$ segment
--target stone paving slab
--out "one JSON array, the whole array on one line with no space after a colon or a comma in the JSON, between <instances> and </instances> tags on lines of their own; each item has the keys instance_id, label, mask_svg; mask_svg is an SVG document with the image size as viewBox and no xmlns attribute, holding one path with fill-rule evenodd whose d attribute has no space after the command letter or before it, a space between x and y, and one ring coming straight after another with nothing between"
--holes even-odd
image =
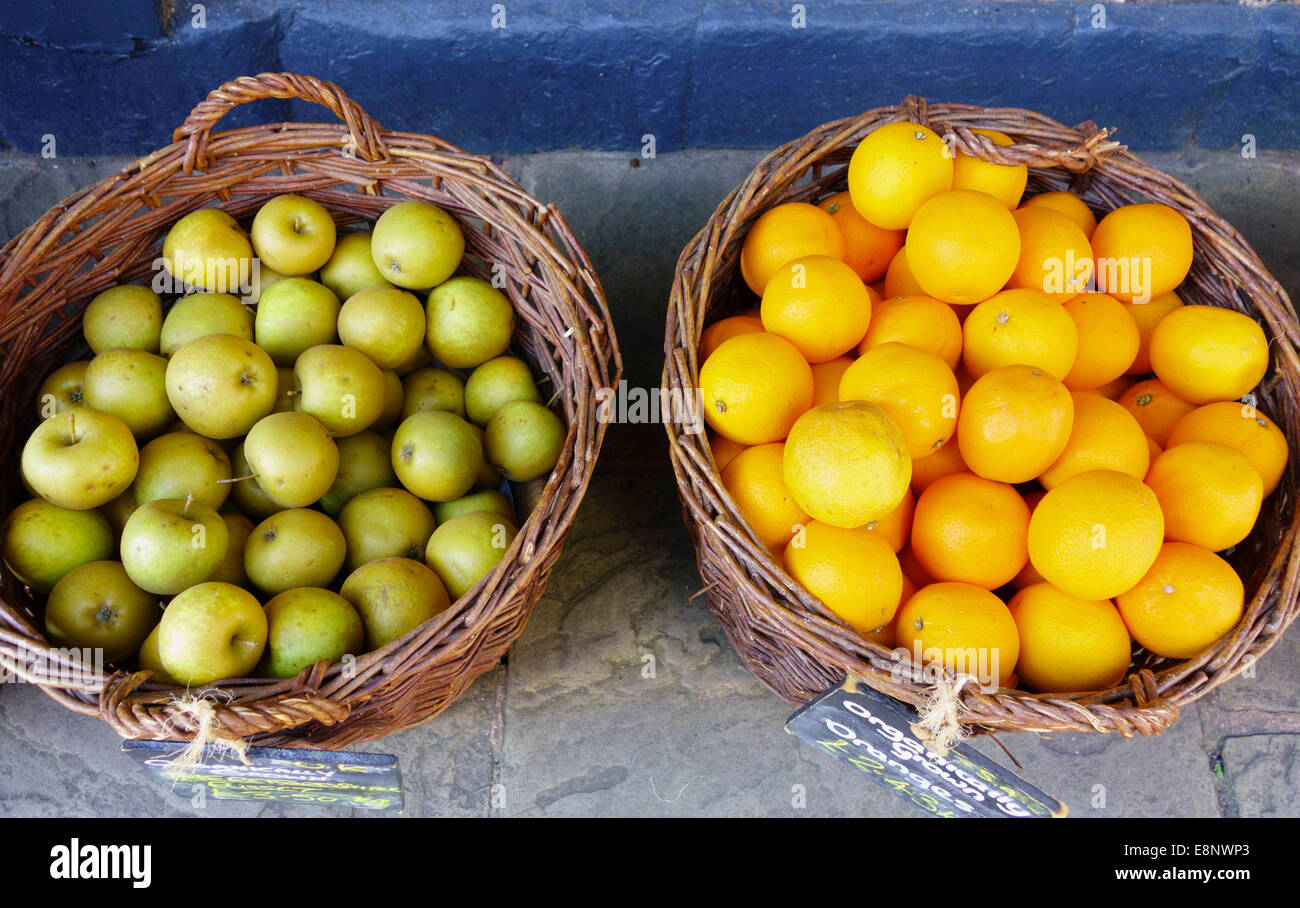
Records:
<instances>
[{"instance_id":1,"label":"stone paving slab","mask_svg":"<svg viewBox=\"0 0 1300 908\"><path fill-rule=\"evenodd\" d=\"M1232 792L1231 806L1237 817L1300 817L1300 735L1260 735L1229 738L1222 747L1223 772Z\"/></svg>"}]
</instances>

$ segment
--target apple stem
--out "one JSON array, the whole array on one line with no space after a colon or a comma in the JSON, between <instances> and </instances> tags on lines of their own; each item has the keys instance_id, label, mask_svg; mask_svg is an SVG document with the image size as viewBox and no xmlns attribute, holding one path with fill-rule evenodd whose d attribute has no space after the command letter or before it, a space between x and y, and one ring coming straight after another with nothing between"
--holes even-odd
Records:
<instances>
[{"instance_id":1,"label":"apple stem","mask_svg":"<svg viewBox=\"0 0 1300 908\"><path fill-rule=\"evenodd\" d=\"M75 431L75 411L69 411L69 424L72 443L77 443L77 439Z\"/></svg>"},{"instance_id":2,"label":"apple stem","mask_svg":"<svg viewBox=\"0 0 1300 908\"><path fill-rule=\"evenodd\" d=\"M549 409L561 395L562 391L558 389L545 406Z\"/></svg>"},{"instance_id":3,"label":"apple stem","mask_svg":"<svg viewBox=\"0 0 1300 908\"><path fill-rule=\"evenodd\" d=\"M180 514L181 517L186 517L189 508L193 500L193 493L191 492L187 494L184 506Z\"/></svg>"},{"instance_id":4,"label":"apple stem","mask_svg":"<svg viewBox=\"0 0 1300 908\"><path fill-rule=\"evenodd\" d=\"M226 479L221 479L217 480L217 483L233 483L255 478L259 474L248 474L248 475Z\"/></svg>"}]
</instances>

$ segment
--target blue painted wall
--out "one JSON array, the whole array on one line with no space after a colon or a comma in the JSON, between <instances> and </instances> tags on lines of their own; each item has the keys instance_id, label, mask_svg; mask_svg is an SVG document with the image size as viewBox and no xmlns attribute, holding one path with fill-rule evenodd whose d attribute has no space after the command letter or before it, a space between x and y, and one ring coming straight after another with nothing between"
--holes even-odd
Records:
<instances>
[{"instance_id":1,"label":"blue painted wall","mask_svg":"<svg viewBox=\"0 0 1300 908\"><path fill-rule=\"evenodd\" d=\"M1300 4L1249 6L1226 0L1161 3L1078 3L1061 0L988 0L747 2L728 0L629 2L530 0L421 2L313 0L210 0L198 11L192 0L3 0L0 4L0 149L37 152L46 133L56 136L59 154L142 153L166 143L193 104L227 78L269 70L305 71L338 82L386 128L438 133L472 151L488 154L576 147L636 151L648 132L662 151L691 147L776 145L823 122L918 93L934 100L1031 107L1070 124L1089 118L1120 129L1119 138L1135 148L1232 147L1250 132L1262 149L1300 146ZM229 126L288 119L324 119L330 115L309 105L267 101L232 113Z\"/></svg>"}]
</instances>

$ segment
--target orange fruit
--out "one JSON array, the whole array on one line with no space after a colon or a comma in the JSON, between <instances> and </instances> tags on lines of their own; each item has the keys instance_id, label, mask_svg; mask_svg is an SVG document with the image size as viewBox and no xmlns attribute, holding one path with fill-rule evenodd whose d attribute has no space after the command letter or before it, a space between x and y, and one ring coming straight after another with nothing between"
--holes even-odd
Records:
<instances>
[{"instance_id":1,"label":"orange fruit","mask_svg":"<svg viewBox=\"0 0 1300 908\"><path fill-rule=\"evenodd\" d=\"M925 201L936 194L951 189L955 162L941 138L927 127L908 122L896 122L880 126L864 137L852 154L847 171L847 180L853 206L861 216L874 225L887 230L902 230L908 227L917 211Z\"/></svg>"},{"instance_id":2,"label":"orange fruit","mask_svg":"<svg viewBox=\"0 0 1300 908\"><path fill-rule=\"evenodd\" d=\"M1262 477L1264 497L1270 495L1278 485L1285 469L1289 455L1287 440L1275 424L1255 407L1235 402L1218 402L1199 407L1179 420L1169 435L1166 448L1194 441L1218 442L1234 448L1246 456Z\"/></svg>"},{"instance_id":3,"label":"orange fruit","mask_svg":"<svg viewBox=\"0 0 1300 908\"><path fill-rule=\"evenodd\" d=\"M864 524L863 529L873 531L882 536L888 542L895 553L900 552L907 544L910 537L915 505L915 497L909 487L898 507L883 517Z\"/></svg>"},{"instance_id":4,"label":"orange fruit","mask_svg":"<svg viewBox=\"0 0 1300 908\"><path fill-rule=\"evenodd\" d=\"M1150 462L1154 462L1155 458L1164 452L1160 445L1148 435L1147 438L1149 453L1149 458Z\"/></svg>"},{"instance_id":5,"label":"orange fruit","mask_svg":"<svg viewBox=\"0 0 1300 908\"><path fill-rule=\"evenodd\" d=\"M897 554L904 574L918 589L934 583L935 579L928 574L920 564L910 544ZM904 598L903 602L908 601Z\"/></svg>"},{"instance_id":6,"label":"orange fruit","mask_svg":"<svg viewBox=\"0 0 1300 908\"><path fill-rule=\"evenodd\" d=\"M917 501L912 523L911 546L919 562L928 574L941 581L961 581L992 590L1006 584L1018 574L1028 559L1027 538L1030 510L1013 486L983 478L971 473L956 473L939 479L929 486Z\"/></svg>"},{"instance_id":7,"label":"orange fruit","mask_svg":"<svg viewBox=\"0 0 1300 908\"><path fill-rule=\"evenodd\" d=\"M1174 426L1186 415L1196 409L1194 405L1181 399L1158 379L1149 379L1130 386L1118 399L1118 403L1132 414L1145 434L1162 446L1167 445Z\"/></svg>"},{"instance_id":8,"label":"orange fruit","mask_svg":"<svg viewBox=\"0 0 1300 908\"><path fill-rule=\"evenodd\" d=\"M1150 451L1146 436L1133 416L1122 405L1092 393L1074 392L1074 415L1069 440L1061 454L1038 478L1044 488L1050 490L1073 476L1095 470L1112 470L1125 473L1140 481L1145 477L1150 463Z\"/></svg>"},{"instance_id":9,"label":"orange fruit","mask_svg":"<svg viewBox=\"0 0 1300 908\"><path fill-rule=\"evenodd\" d=\"M1241 579L1226 561L1209 550L1187 543L1169 542L1162 547L1154 563L1137 584L1117 597L1117 606L1134 640L1153 653L1173 659L1185 659L1196 655L1233 629L1244 614L1244 589Z\"/></svg>"},{"instance_id":10,"label":"orange fruit","mask_svg":"<svg viewBox=\"0 0 1300 908\"><path fill-rule=\"evenodd\" d=\"M782 440L795 421L811 404L813 389L811 370L807 362L795 347L786 340L770 333L748 333L725 340L701 367L700 380L706 423L718 433L739 444L756 445Z\"/></svg>"},{"instance_id":11,"label":"orange fruit","mask_svg":"<svg viewBox=\"0 0 1300 908\"><path fill-rule=\"evenodd\" d=\"M819 207L831 215L839 229L844 241L844 252L843 259L858 275L863 282L870 284L883 278L892 259L903 246L905 235L905 230L889 230L878 227L862 217L852 205L850 193L846 191L831 196L819 203Z\"/></svg>"},{"instance_id":12,"label":"orange fruit","mask_svg":"<svg viewBox=\"0 0 1300 908\"><path fill-rule=\"evenodd\" d=\"M719 473L721 473L735 456L742 451L747 449L747 446L739 444L715 433L710 433L709 443L712 454Z\"/></svg>"},{"instance_id":13,"label":"orange fruit","mask_svg":"<svg viewBox=\"0 0 1300 908\"><path fill-rule=\"evenodd\" d=\"M923 663L941 662L952 671L976 677L982 684L1004 686L1011 676L1019 656L1019 638L1015 623L1006 605L991 592L975 585L958 582L938 582L921 588L899 610L895 624L897 643L912 653L919 653Z\"/></svg>"},{"instance_id":14,"label":"orange fruit","mask_svg":"<svg viewBox=\"0 0 1300 908\"><path fill-rule=\"evenodd\" d=\"M1078 339L1078 349L1074 363L1063 381L1070 390L1097 389L1123 376L1135 358L1140 345L1140 337L1137 324L1124 305L1112 297L1098 293L1084 293L1065 302L1062 306L1075 323Z\"/></svg>"},{"instance_id":15,"label":"orange fruit","mask_svg":"<svg viewBox=\"0 0 1300 908\"><path fill-rule=\"evenodd\" d=\"M1116 400L1130 387L1135 383L1134 377L1126 374L1095 389L1092 389L1085 393L1093 393L1111 400Z\"/></svg>"},{"instance_id":16,"label":"orange fruit","mask_svg":"<svg viewBox=\"0 0 1300 908\"><path fill-rule=\"evenodd\" d=\"M800 526L807 523L809 517L798 505L783 482L783 464L784 444L777 442L747 448L736 455L721 473L722 482L745 520L765 547L777 554L785 547Z\"/></svg>"},{"instance_id":17,"label":"orange fruit","mask_svg":"<svg viewBox=\"0 0 1300 908\"><path fill-rule=\"evenodd\" d=\"M1142 203L1123 206L1104 215L1090 239L1095 259L1097 289L1125 301L1151 300L1178 287L1187 276L1193 257L1192 232L1187 219L1175 209L1159 203Z\"/></svg>"},{"instance_id":18,"label":"orange fruit","mask_svg":"<svg viewBox=\"0 0 1300 908\"><path fill-rule=\"evenodd\" d=\"M1024 202L1020 208L1041 206L1058 212L1068 217L1079 226L1087 238L1091 238L1097 226L1097 219L1085 201L1068 191L1053 191L1034 196Z\"/></svg>"},{"instance_id":19,"label":"orange fruit","mask_svg":"<svg viewBox=\"0 0 1300 908\"><path fill-rule=\"evenodd\" d=\"M795 259L813 255L822 255L840 259L844 254L844 240L832 216L814 205L801 202L790 202L778 205L764 212L751 227L743 243L740 258L741 274L746 284L755 294L762 296L768 280L785 264Z\"/></svg>"},{"instance_id":20,"label":"orange fruit","mask_svg":"<svg viewBox=\"0 0 1300 908\"><path fill-rule=\"evenodd\" d=\"M902 572L895 554L883 537L864 528L846 529L812 521L805 527L801 536L786 547L783 558L785 570L793 579L825 604L827 608L852 628L863 633L874 631L892 620L902 597Z\"/></svg>"},{"instance_id":21,"label":"orange fruit","mask_svg":"<svg viewBox=\"0 0 1300 908\"><path fill-rule=\"evenodd\" d=\"M963 399L958 418L957 438L962 456L972 472L989 479L1011 483L1026 482L1037 477L1058 458L1068 442L1074 415L1074 400L1063 384L1041 369L1023 365L1013 365L995 369L978 379Z\"/></svg>"},{"instance_id":22,"label":"orange fruit","mask_svg":"<svg viewBox=\"0 0 1300 908\"><path fill-rule=\"evenodd\" d=\"M910 481L911 463L902 433L879 408L860 400L813 407L797 419L785 444L784 481L802 508L813 518L838 527L853 528L886 516L902 502Z\"/></svg>"},{"instance_id":23,"label":"orange fruit","mask_svg":"<svg viewBox=\"0 0 1300 908\"><path fill-rule=\"evenodd\" d=\"M970 471L962 457L957 439L955 435L936 451L926 456L913 459L911 487L918 494L924 492L933 482L942 477L954 473Z\"/></svg>"},{"instance_id":24,"label":"orange fruit","mask_svg":"<svg viewBox=\"0 0 1300 908\"><path fill-rule=\"evenodd\" d=\"M1009 287L1028 288L1041 291L1062 302L1086 291L1092 278L1094 263L1092 249L1085 234L1073 220L1058 211L1040 205L1019 209L1012 214L1019 230L1020 250L1018 261L1008 283Z\"/></svg>"},{"instance_id":25,"label":"orange fruit","mask_svg":"<svg viewBox=\"0 0 1300 908\"><path fill-rule=\"evenodd\" d=\"M1140 340L1138 353L1126 373L1131 375L1142 375L1151 372L1149 353L1151 335L1160 321L1170 312L1184 304L1175 293L1171 292L1156 297L1145 303L1127 302L1123 303L1138 326Z\"/></svg>"},{"instance_id":26,"label":"orange fruit","mask_svg":"<svg viewBox=\"0 0 1300 908\"><path fill-rule=\"evenodd\" d=\"M820 363L836 358L855 348L866 332L871 316L871 304L867 288L848 265L837 259L825 256L809 256L795 259L783 265L774 272L763 293L761 308L763 327L769 332L790 341L810 363Z\"/></svg>"},{"instance_id":27,"label":"orange fruit","mask_svg":"<svg viewBox=\"0 0 1300 908\"><path fill-rule=\"evenodd\" d=\"M913 274L906 258L906 247L904 246L894 257L891 261L884 282L884 291L883 295L886 299L916 295L924 295L925 292Z\"/></svg>"},{"instance_id":28,"label":"orange fruit","mask_svg":"<svg viewBox=\"0 0 1300 908\"><path fill-rule=\"evenodd\" d=\"M956 369L961 357L963 342L962 327L952 307L925 295L912 295L900 298L883 300L873 306L870 324L858 348L859 354L888 342L902 343L937 356L946 362L950 369Z\"/></svg>"},{"instance_id":29,"label":"orange fruit","mask_svg":"<svg viewBox=\"0 0 1300 908\"><path fill-rule=\"evenodd\" d=\"M1064 379L1076 359L1078 338L1074 321L1058 302L1040 291L1022 288L1003 291L980 303L972 309L963 326L963 362L972 376L977 379L995 368L1016 364L1033 366L1044 370L1059 380Z\"/></svg>"},{"instance_id":30,"label":"orange fruit","mask_svg":"<svg viewBox=\"0 0 1300 908\"><path fill-rule=\"evenodd\" d=\"M1025 587L1013 597L1008 606L1018 630L1020 650L1016 671L1024 685L1032 691L1065 693L1107 690L1117 686L1127 673L1131 659L1131 640L1126 626L1115 605L1110 600L1086 600L1068 595L1046 582Z\"/></svg>"},{"instance_id":31,"label":"orange fruit","mask_svg":"<svg viewBox=\"0 0 1300 908\"><path fill-rule=\"evenodd\" d=\"M1014 271L1020 255L1020 238L1014 216L993 197L985 193L968 190L950 190L933 196L919 208L909 227L905 247L908 265L925 294L948 303L967 304L983 301L1003 288Z\"/></svg>"},{"instance_id":32,"label":"orange fruit","mask_svg":"<svg viewBox=\"0 0 1300 908\"><path fill-rule=\"evenodd\" d=\"M1216 552L1238 544L1249 535L1259 514L1263 495L1263 484L1258 472L1244 454L1229 446L1213 442L1186 442L1167 448L1152 464L1144 482L1155 492L1164 514L1166 539L1191 543Z\"/></svg>"},{"instance_id":33,"label":"orange fruit","mask_svg":"<svg viewBox=\"0 0 1300 908\"><path fill-rule=\"evenodd\" d=\"M901 431L911 458L920 457L934 452L946 442L956 430L959 396L956 378L945 362L935 355L900 343L890 342L866 351L845 371L840 383L839 396L840 401L866 401L881 409Z\"/></svg>"},{"instance_id":34,"label":"orange fruit","mask_svg":"<svg viewBox=\"0 0 1300 908\"><path fill-rule=\"evenodd\" d=\"M1150 345L1151 370L1176 394L1193 405L1241 398L1255 387L1265 375L1269 364L1268 342L1260 325L1244 313L1212 306L1194 305L1177 307L1162 319L1153 332Z\"/></svg>"},{"instance_id":35,"label":"orange fruit","mask_svg":"<svg viewBox=\"0 0 1300 908\"><path fill-rule=\"evenodd\" d=\"M811 364L811 369L814 387L814 392L811 406L818 406L839 401L839 387L841 379L845 371L855 361L847 357L840 357L826 362Z\"/></svg>"},{"instance_id":36,"label":"orange fruit","mask_svg":"<svg viewBox=\"0 0 1300 908\"><path fill-rule=\"evenodd\" d=\"M1002 165L971 156L958 149L954 160L953 189L981 191L992 196L1009 209L1015 209L1020 202L1027 181L1028 169L1026 165ZM969 131L989 138L994 145L1003 147L1015 144L1011 138L996 130L977 128Z\"/></svg>"},{"instance_id":37,"label":"orange fruit","mask_svg":"<svg viewBox=\"0 0 1300 908\"><path fill-rule=\"evenodd\" d=\"M1047 492L1032 513L1029 525L1028 546L1030 561L1045 579L1069 595L1091 600L1111 598L1135 585L1155 561L1163 539L1164 519L1155 492L1127 473L1100 470L1075 475Z\"/></svg>"},{"instance_id":38,"label":"orange fruit","mask_svg":"<svg viewBox=\"0 0 1300 908\"><path fill-rule=\"evenodd\" d=\"M1033 565L1031 561L1027 560L1023 568L1011 581L1011 585L1018 590L1037 583L1045 582L1042 576ZM1024 496L1025 502L1030 511L1031 519L1033 511L1046 493L1045 491L1037 491Z\"/></svg>"},{"instance_id":39,"label":"orange fruit","mask_svg":"<svg viewBox=\"0 0 1300 908\"><path fill-rule=\"evenodd\" d=\"M705 329L701 337L699 357L701 361L707 360L722 342L739 334L763 332L764 328L761 318L749 315L736 315L717 321Z\"/></svg>"}]
</instances>

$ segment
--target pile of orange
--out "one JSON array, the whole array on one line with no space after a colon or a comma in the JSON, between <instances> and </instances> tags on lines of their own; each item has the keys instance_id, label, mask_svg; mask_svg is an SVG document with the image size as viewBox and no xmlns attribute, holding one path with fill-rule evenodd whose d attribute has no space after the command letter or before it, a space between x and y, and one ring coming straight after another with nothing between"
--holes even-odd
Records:
<instances>
[{"instance_id":1,"label":"pile of orange","mask_svg":"<svg viewBox=\"0 0 1300 908\"><path fill-rule=\"evenodd\" d=\"M1157 203L1129 204L1097 217L1083 198L1063 191L1023 198L1028 170L950 153L942 138L922 125L892 122L867 134L850 159L845 190L814 204L786 202L765 211L749 229L740 254L740 274L757 299L754 308L710 324L701 341L700 389L714 457L725 487L756 537L797 581L847 624L881 645L905 647L910 658L934 659L996 685L1045 692L1092 691L1117 685L1131 666L1134 644L1160 656L1183 660L1211 646L1241 620L1244 607L1243 583L1223 555L1246 538L1282 475L1289 448L1279 429L1254 407L1252 391L1269 368L1268 344L1260 325L1246 315L1218 307L1187 304L1176 293L1193 263L1192 229L1180 211ZM1000 132L977 130L997 146L1013 142Z\"/></svg>"}]
</instances>

